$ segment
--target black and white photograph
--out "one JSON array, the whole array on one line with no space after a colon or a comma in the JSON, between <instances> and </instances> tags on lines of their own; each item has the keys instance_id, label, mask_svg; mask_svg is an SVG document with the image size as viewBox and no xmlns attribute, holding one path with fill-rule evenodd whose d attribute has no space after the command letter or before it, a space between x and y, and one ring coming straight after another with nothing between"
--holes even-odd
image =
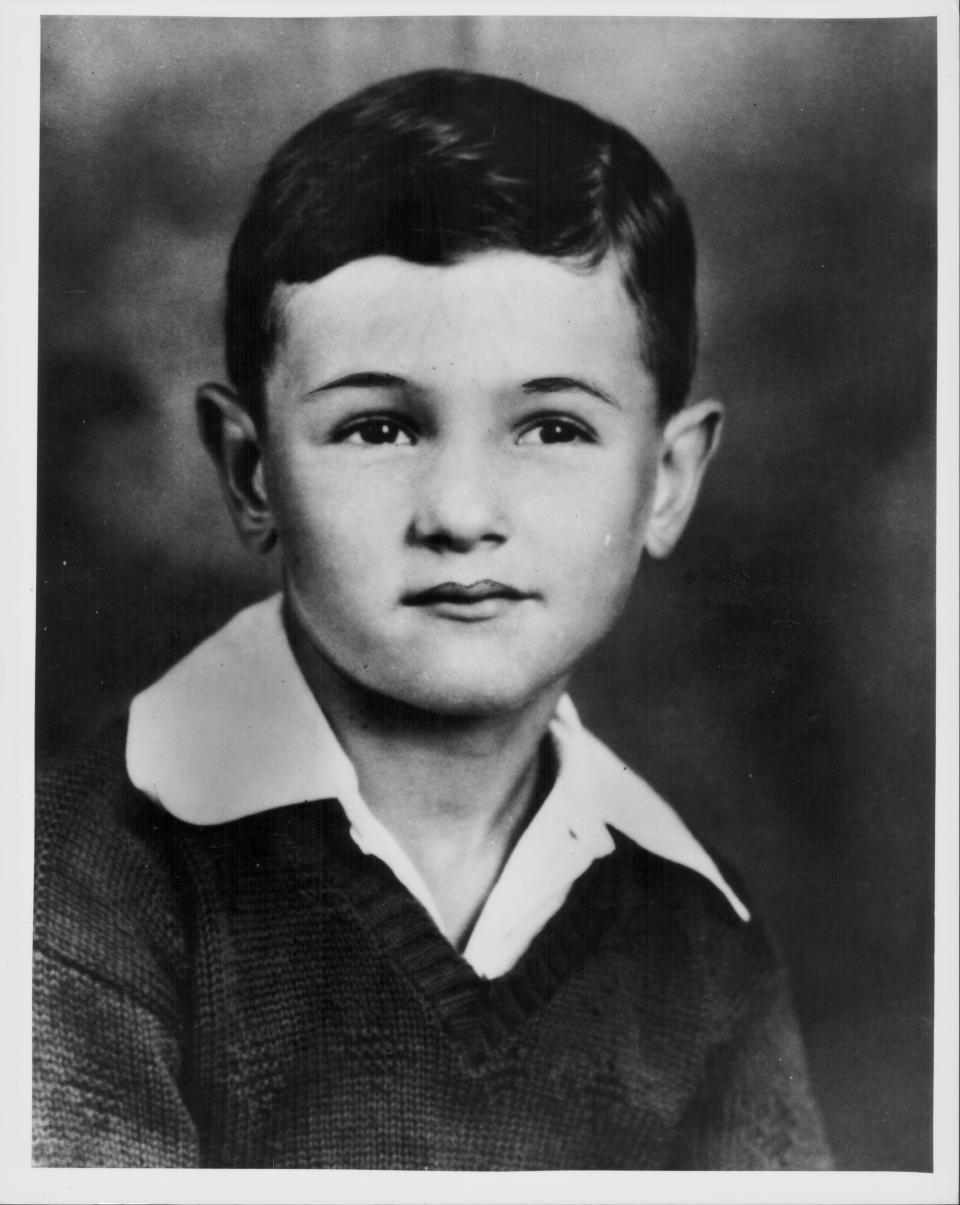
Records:
<instances>
[{"instance_id":1,"label":"black and white photograph","mask_svg":"<svg viewBox=\"0 0 960 1205\"><path fill-rule=\"evenodd\" d=\"M242 15L50 12L39 21L34 760L32 854L29 1151L31 1168L395 1172L816 1172L810 1199L833 1200L834 1173L901 1173L910 1193L957 1151L937 1138L934 1098L957 1048L936 1046L949 996L935 996L935 869L950 830L937 826L938 328L945 276L938 147L938 56L957 30L936 6L880 16L780 18L769 4L760 16L603 14Z\"/></svg>"}]
</instances>

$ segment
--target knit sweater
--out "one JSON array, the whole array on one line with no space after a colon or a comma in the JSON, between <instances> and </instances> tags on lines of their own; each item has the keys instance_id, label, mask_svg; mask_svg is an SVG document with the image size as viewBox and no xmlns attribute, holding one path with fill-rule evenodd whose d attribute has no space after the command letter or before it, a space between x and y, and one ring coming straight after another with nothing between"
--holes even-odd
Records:
<instances>
[{"instance_id":1,"label":"knit sweater","mask_svg":"<svg viewBox=\"0 0 960 1205\"><path fill-rule=\"evenodd\" d=\"M123 767L122 725L47 776L39 784L37 821L34 1021L34 1160L46 1166L161 1166L506 1169L569 1168L820 1168L830 1164L780 966L757 920L744 925L709 881L614 832L615 852L594 862L512 971L492 981L479 977L442 936L425 910L381 862L355 846L340 808L306 802L203 828L179 821L130 785Z\"/></svg>"}]
</instances>

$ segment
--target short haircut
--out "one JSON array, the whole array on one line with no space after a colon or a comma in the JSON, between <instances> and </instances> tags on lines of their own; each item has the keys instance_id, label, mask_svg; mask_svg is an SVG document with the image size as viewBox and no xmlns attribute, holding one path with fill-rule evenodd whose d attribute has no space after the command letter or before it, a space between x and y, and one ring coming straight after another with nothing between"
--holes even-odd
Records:
<instances>
[{"instance_id":1,"label":"short haircut","mask_svg":"<svg viewBox=\"0 0 960 1205\"><path fill-rule=\"evenodd\" d=\"M385 254L419 264L447 265L486 250L515 250L564 261L588 271L611 250L621 261L625 291L640 316L639 354L657 386L659 414L665 418L684 405L696 354L695 247L687 210L654 157L629 132L573 103L509 79L452 70L428 70L378 82L328 109L290 138L270 161L234 242L228 270L226 321L227 368L240 400L259 424L263 418L263 385L282 331L282 314L274 296L279 285L314 282L350 261Z\"/></svg>"}]
</instances>

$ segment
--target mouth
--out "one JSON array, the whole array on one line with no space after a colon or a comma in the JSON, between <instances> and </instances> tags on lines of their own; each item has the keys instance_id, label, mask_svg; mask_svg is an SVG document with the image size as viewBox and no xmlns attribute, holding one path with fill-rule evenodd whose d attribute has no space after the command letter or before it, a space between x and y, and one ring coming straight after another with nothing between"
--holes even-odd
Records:
<instances>
[{"instance_id":1,"label":"mouth","mask_svg":"<svg viewBox=\"0 0 960 1205\"><path fill-rule=\"evenodd\" d=\"M474 607L492 600L521 601L532 596L515 588L494 580L486 579L468 584L445 582L421 591L407 593L402 598L403 604L409 606L432 606L440 604L452 604L458 606Z\"/></svg>"},{"instance_id":2,"label":"mouth","mask_svg":"<svg viewBox=\"0 0 960 1205\"><path fill-rule=\"evenodd\" d=\"M511 612L520 603L535 596L497 581L487 579L467 584L452 582L445 582L421 591L409 592L400 599L405 606L420 608L441 619L469 624L495 620Z\"/></svg>"}]
</instances>

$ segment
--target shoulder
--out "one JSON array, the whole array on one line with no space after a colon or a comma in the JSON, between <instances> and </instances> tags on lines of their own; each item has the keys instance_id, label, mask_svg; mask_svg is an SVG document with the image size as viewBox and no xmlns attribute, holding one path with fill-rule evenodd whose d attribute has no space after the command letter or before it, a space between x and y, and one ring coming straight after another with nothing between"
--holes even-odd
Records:
<instances>
[{"instance_id":1,"label":"shoulder","mask_svg":"<svg viewBox=\"0 0 960 1205\"><path fill-rule=\"evenodd\" d=\"M720 1034L741 1014L763 1006L768 996L782 989L782 971L777 951L737 869L698 839L678 813L650 785L593 735L583 732L592 792L621 856L624 873L622 882L637 947L643 949L645 963L655 957L664 974L675 974L698 999Z\"/></svg>"},{"instance_id":2,"label":"shoulder","mask_svg":"<svg viewBox=\"0 0 960 1205\"><path fill-rule=\"evenodd\" d=\"M161 979L177 979L183 956L184 848L172 818L129 783L124 762L126 722L122 720L92 741L42 769L37 775L35 836L34 941L39 953L149 996Z\"/></svg>"},{"instance_id":3,"label":"shoulder","mask_svg":"<svg viewBox=\"0 0 960 1205\"><path fill-rule=\"evenodd\" d=\"M745 923L751 919L751 911L731 883L718 862L690 830L676 810L660 796L655 789L588 730L580 728L576 738L576 767L574 771L578 793L590 801L590 807L611 832L618 833L638 847L669 865L689 871L709 886L716 900L725 902L728 911Z\"/></svg>"},{"instance_id":4,"label":"shoulder","mask_svg":"<svg viewBox=\"0 0 960 1205\"><path fill-rule=\"evenodd\" d=\"M613 831L622 868L621 883L626 902L622 915L629 918L629 929L622 930L634 957L657 980L664 1004L676 1017L686 1017L709 1047L725 1043L751 1027L786 989L785 973L777 948L756 906L731 865L715 854L710 857L748 914L746 919L737 914L715 884L694 869L652 852L621 831Z\"/></svg>"}]
</instances>

